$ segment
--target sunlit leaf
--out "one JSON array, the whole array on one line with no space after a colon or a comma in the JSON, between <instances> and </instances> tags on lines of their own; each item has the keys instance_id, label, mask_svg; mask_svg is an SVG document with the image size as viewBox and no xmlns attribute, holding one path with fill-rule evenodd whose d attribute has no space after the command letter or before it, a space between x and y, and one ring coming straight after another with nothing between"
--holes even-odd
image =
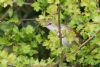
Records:
<instances>
[{"instance_id":1,"label":"sunlit leaf","mask_svg":"<svg viewBox=\"0 0 100 67\"><path fill-rule=\"evenodd\" d=\"M25 29L25 33L28 34L32 34L34 30L32 26L30 25L28 25Z\"/></svg>"},{"instance_id":2,"label":"sunlit leaf","mask_svg":"<svg viewBox=\"0 0 100 67\"><path fill-rule=\"evenodd\" d=\"M8 52L4 50L0 53L0 57L5 58L5 60L8 56Z\"/></svg>"},{"instance_id":3,"label":"sunlit leaf","mask_svg":"<svg viewBox=\"0 0 100 67\"><path fill-rule=\"evenodd\" d=\"M54 0L48 0L48 3L54 3Z\"/></svg>"},{"instance_id":4,"label":"sunlit leaf","mask_svg":"<svg viewBox=\"0 0 100 67\"><path fill-rule=\"evenodd\" d=\"M16 0L17 5L19 6L23 6L24 2L24 0Z\"/></svg>"},{"instance_id":5,"label":"sunlit leaf","mask_svg":"<svg viewBox=\"0 0 100 67\"><path fill-rule=\"evenodd\" d=\"M13 13L13 9L10 8L8 11L9 17L12 17Z\"/></svg>"},{"instance_id":6,"label":"sunlit leaf","mask_svg":"<svg viewBox=\"0 0 100 67\"><path fill-rule=\"evenodd\" d=\"M57 5L50 5L47 9L47 13L52 14L56 14L57 12Z\"/></svg>"},{"instance_id":7,"label":"sunlit leaf","mask_svg":"<svg viewBox=\"0 0 100 67\"><path fill-rule=\"evenodd\" d=\"M38 2L34 2L32 5L33 8L34 6L34 10L38 12L40 9L40 4Z\"/></svg>"},{"instance_id":8,"label":"sunlit leaf","mask_svg":"<svg viewBox=\"0 0 100 67\"><path fill-rule=\"evenodd\" d=\"M13 64L15 62L16 58L16 56L12 53L10 54L9 54L8 58L7 56L8 62Z\"/></svg>"}]
</instances>

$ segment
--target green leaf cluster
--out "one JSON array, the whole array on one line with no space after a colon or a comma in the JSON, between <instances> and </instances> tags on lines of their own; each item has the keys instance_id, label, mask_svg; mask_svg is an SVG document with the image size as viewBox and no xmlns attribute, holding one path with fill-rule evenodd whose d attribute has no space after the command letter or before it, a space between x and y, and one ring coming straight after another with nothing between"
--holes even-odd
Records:
<instances>
[{"instance_id":1,"label":"green leaf cluster","mask_svg":"<svg viewBox=\"0 0 100 67\"><path fill-rule=\"evenodd\" d=\"M70 67L86 67L91 66L89 67L95 66L93 67L97 66L99 67L100 63L100 16L100 8L98 0L0 0L0 67L39 67L43 66L44 67L54 67L60 63L58 63L61 59L65 67L69 66ZM64 45L60 45L60 39L59 41L58 31L53 31L49 30L44 26L49 22L58 26L58 20L60 20L62 26L63 25L68 29L66 30L62 30L62 38L64 37L68 39L69 44ZM60 4L60 19L58 19L58 4ZM62 54L63 56L64 57L60 58ZM81 49L78 48L82 47L81 48Z\"/></svg>"}]
</instances>

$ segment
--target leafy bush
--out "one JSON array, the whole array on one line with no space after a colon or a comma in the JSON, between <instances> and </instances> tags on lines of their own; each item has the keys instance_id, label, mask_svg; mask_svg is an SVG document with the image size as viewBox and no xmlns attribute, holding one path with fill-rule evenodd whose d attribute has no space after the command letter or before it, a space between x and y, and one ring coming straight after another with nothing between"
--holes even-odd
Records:
<instances>
[{"instance_id":1,"label":"leafy bush","mask_svg":"<svg viewBox=\"0 0 100 67\"><path fill-rule=\"evenodd\" d=\"M63 66L67 67L68 66L78 67L85 66L83 67L95 66L99 67L100 65L100 19L100 4L99 0L0 0L0 67L46 67ZM69 44L64 45L64 46L60 44L60 41L58 35L59 32L57 31L52 31L48 29L47 29L45 25L49 22L56 25L57 26L59 21L60 23L66 27L68 27L68 30L61 31L65 38L66 37L69 43ZM60 10L60 13L57 11ZM62 65L60 64L61 62L62 64ZM59 6L60 4L60 8ZM60 19L59 17L60 15Z\"/></svg>"}]
</instances>

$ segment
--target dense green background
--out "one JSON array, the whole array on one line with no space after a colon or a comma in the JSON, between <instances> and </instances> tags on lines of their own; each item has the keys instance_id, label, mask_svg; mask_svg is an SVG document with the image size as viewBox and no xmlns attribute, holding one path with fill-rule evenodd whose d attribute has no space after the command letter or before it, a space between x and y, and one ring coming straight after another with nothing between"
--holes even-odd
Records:
<instances>
[{"instance_id":1,"label":"dense green background","mask_svg":"<svg viewBox=\"0 0 100 67\"><path fill-rule=\"evenodd\" d=\"M61 62L61 59L63 59L63 63L62 61L64 67L99 67L100 65L100 1L98 0L0 0L0 67L46 67L55 67L59 66L59 62ZM68 40L71 44L71 46L60 46L59 41L59 39L56 32L51 31L46 28L45 27L46 22L51 21L52 21L53 24L57 25L58 23L58 5L56 4L60 4L61 9L60 10L60 16L61 24L65 24L64 25L69 27L71 29L67 32L63 32L68 38ZM60 58L60 57L63 51L63 56L64 58Z\"/></svg>"}]
</instances>

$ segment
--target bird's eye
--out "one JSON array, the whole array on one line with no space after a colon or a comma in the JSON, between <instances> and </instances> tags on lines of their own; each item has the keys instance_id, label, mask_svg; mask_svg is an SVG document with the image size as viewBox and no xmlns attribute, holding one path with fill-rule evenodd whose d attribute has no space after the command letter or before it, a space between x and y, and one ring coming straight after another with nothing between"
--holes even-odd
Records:
<instances>
[{"instance_id":1,"label":"bird's eye","mask_svg":"<svg viewBox=\"0 0 100 67\"><path fill-rule=\"evenodd\" d=\"M51 22L47 22L46 25L47 26L53 24Z\"/></svg>"},{"instance_id":2,"label":"bird's eye","mask_svg":"<svg viewBox=\"0 0 100 67\"><path fill-rule=\"evenodd\" d=\"M49 25L53 24L49 22L48 25Z\"/></svg>"}]
</instances>

